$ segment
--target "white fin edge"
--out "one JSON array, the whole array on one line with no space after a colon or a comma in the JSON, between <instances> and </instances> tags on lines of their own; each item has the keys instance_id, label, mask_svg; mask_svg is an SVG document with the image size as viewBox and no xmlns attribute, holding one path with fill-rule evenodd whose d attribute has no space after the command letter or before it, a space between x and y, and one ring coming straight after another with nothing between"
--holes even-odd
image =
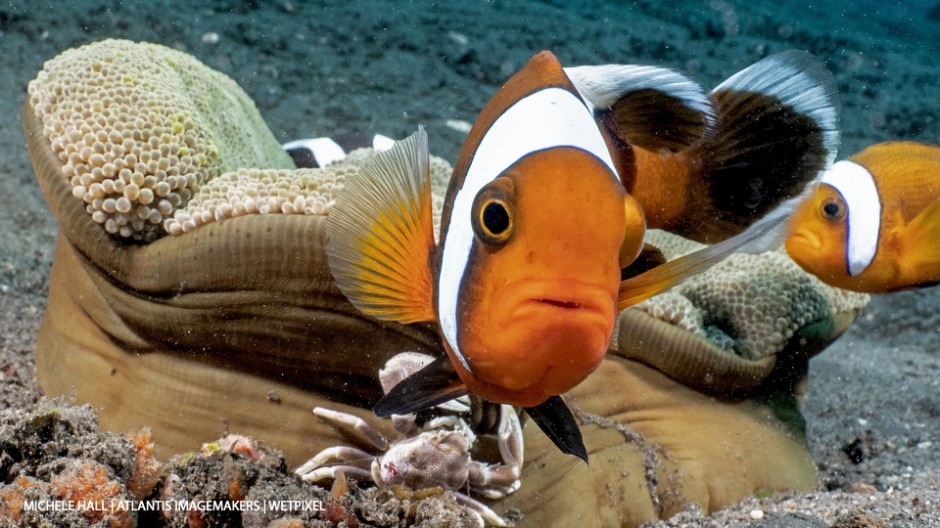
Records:
<instances>
[{"instance_id":1,"label":"white fin edge","mask_svg":"<svg viewBox=\"0 0 940 528\"><path fill-rule=\"evenodd\" d=\"M329 164L346 158L346 153L340 145L330 138L326 137L320 137L318 138L311 138L292 141L282 145L282 149L286 151L304 148L311 152L319 167L324 167Z\"/></svg>"},{"instance_id":2,"label":"white fin edge","mask_svg":"<svg viewBox=\"0 0 940 528\"><path fill-rule=\"evenodd\" d=\"M703 114L709 128L715 125L715 115L712 104L703 88L699 84L676 71L654 66L624 65L611 64L605 65L568 67L564 70L583 98L594 108L607 110L626 94L636 91L650 89L660 91L678 99L694 110Z\"/></svg>"},{"instance_id":3,"label":"white fin edge","mask_svg":"<svg viewBox=\"0 0 940 528\"><path fill-rule=\"evenodd\" d=\"M823 170L827 169L834 163L841 140L839 121L839 109L838 88L832 75L823 62L808 52L797 50L788 50L768 57L734 74L715 88L712 92L727 90L757 92L778 98L781 102L814 120L823 132L823 144L827 150L828 154Z\"/></svg>"}]
</instances>

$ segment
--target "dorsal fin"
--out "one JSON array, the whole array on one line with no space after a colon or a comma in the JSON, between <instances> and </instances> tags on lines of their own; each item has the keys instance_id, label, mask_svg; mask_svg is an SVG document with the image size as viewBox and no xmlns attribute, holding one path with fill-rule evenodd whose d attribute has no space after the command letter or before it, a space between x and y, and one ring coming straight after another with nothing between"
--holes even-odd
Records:
<instances>
[{"instance_id":1,"label":"dorsal fin","mask_svg":"<svg viewBox=\"0 0 940 528\"><path fill-rule=\"evenodd\" d=\"M834 161L840 139L837 88L833 77L822 62L806 52L792 50L768 57L734 75L714 89L711 94L718 116L718 124L713 136L699 146L691 157L692 181L701 182L701 187L693 192L702 199L688 207L686 222L672 232L703 242L714 242L739 232L783 202L800 194L810 182L817 179Z\"/></svg>"},{"instance_id":2,"label":"dorsal fin","mask_svg":"<svg viewBox=\"0 0 940 528\"><path fill-rule=\"evenodd\" d=\"M462 383L447 355L439 357L414 374L406 378L393 387L386 395L377 402L373 409L376 415L382 417L388 417L394 414L411 414L432 407L469 394L466 388Z\"/></svg>"},{"instance_id":3,"label":"dorsal fin","mask_svg":"<svg viewBox=\"0 0 940 528\"><path fill-rule=\"evenodd\" d=\"M429 261L434 245L427 136L422 126L415 134L376 156L372 162L347 180L328 216L329 241L327 248L330 269L338 287L358 310L378 318L406 323L435 320L432 279Z\"/></svg>"},{"instance_id":4,"label":"dorsal fin","mask_svg":"<svg viewBox=\"0 0 940 528\"><path fill-rule=\"evenodd\" d=\"M629 65L600 65L565 68L566 72L585 100L589 102L598 114L610 114L609 122L615 128L614 133L628 144L654 151L680 151L705 139L714 123L712 105L705 91L700 85L677 72L662 67Z\"/></svg>"}]
</instances>

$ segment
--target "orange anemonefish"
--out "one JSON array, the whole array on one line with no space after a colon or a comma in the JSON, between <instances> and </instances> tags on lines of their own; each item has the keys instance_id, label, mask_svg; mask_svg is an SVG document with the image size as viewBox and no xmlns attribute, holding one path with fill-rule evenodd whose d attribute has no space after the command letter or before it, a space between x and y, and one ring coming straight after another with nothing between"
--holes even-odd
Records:
<instances>
[{"instance_id":1,"label":"orange anemonefish","mask_svg":"<svg viewBox=\"0 0 940 528\"><path fill-rule=\"evenodd\" d=\"M329 266L339 288L357 309L374 317L406 323L436 321L447 354L397 385L374 408L379 416L414 412L470 392L495 402L521 406L563 451L588 460L577 424L560 395L581 382L600 364L608 348L617 310L662 291L710 266L732 251L759 238L783 218L781 202L796 194L830 162L838 140L833 81L809 54L790 52L766 59L736 75L709 95L679 73L660 68L629 66L563 68L550 52L541 52L504 84L484 107L460 152L445 199L438 246L433 233L426 133L422 130L381 154L346 183L329 215ZM663 263L643 241L646 227L663 228L708 241L728 239L699 252L635 276L636 269Z\"/></svg>"},{"instance_id":2,"label":"orange anemonefish","mask_svg":"<svg viewBox=\"0 0 940 528\"><path fill-rule=\"evenodd\" d=\"M823 176L815 192L795 210L789 224L790 235L785 244L790 257L807 271L833 286L862 292L881 293L936 284L940 281L940 147L914 142L888 142L871 146L845 160L837 162Z\"/></svg>"}]
</instances>

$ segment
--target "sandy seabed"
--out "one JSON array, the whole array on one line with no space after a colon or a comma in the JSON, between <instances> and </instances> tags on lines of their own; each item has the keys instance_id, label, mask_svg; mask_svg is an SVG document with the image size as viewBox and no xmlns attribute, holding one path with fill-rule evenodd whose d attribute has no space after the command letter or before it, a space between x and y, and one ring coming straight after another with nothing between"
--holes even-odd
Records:
<instances>
[{"instance_id":1,"label":"sandy seabed","mask_svg":"<svg viewBox=\"0 0 940 528\"><path fill-rule=\"evenodd\" d=\"M250 94L279 140L359 132L405 137L421 122L428 127L432 152L454 160L465 133L447 124L451 120L472 122L492 92L536 51L550 48L565 65L619 63L655 64L680 69L709 87L770 53L796 48L808 50L825 60L838 82L843 104L843 157L879 141L901 139L940 143L937 106L940 83L935 61L940 51L940 6L910 1L898 6L867 0L851 4L709 1L607 3L598 1L569 2L395 2L211 1L199 3L165 0L119 4L14 0L0 4L0 124L0 406L12 412L31 408L40 397L31 363L35 336L45 305L56 227L38 188L24 144L20 119L25 87L46 60L68 48L106 38L145 40L179 48L232 77ZM940 526L940 299L935 288L877 297L850 331L812 362L805 411L811 450L820 470L820 491L752 499L708 517L694 511L681 514L661 526Z\"/></svg>"}]
</instances>

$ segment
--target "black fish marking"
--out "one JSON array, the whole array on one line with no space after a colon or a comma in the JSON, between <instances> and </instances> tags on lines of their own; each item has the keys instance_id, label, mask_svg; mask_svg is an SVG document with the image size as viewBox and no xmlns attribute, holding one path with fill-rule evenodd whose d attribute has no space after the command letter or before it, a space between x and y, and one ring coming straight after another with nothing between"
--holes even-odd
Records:
<instances>
[{"instance_id":1,"label":"black fish marking","mask_svg":"<svg viewBox=\"0 0 940 528\"><path fill-rule=\"evenodd\" d=\"M834 78L821 61L808 53L792 50L774 55L756 63L728 79L711 92L710 97L720 120L710 139L695 147L702 196L708 198L698 207L692 208L686 222L673 232L704 243L719 241L739 232L786 201L797 196L833 162L840 139L838 93Z\"/></svg>"},{"instance_id":2,"label":"black fish marking","mask_svg":"<svg viewBox=\"0 0 940 528\"><path fill-rule=\"evenodd\" d=\"M535 407L528 407L524 409L540 428L563 453L574 455L588 463L588 455L585 448L580 430L571 412L561 397L556 395L551 397L543 403Z\"/></svg>"},{"instance_id":3,"label":"black fish marking","mask_svg":"<svg viewBox=\"0 0 940 528\"><path fill-rule=\"evenodd\" d=\"M411 414L441 404L469 393L459 378L447 356L440 356L420 370L399 383L377 402L373 410L378 417L388 417L394 414Z\"/></svg>"}]
</instances>

